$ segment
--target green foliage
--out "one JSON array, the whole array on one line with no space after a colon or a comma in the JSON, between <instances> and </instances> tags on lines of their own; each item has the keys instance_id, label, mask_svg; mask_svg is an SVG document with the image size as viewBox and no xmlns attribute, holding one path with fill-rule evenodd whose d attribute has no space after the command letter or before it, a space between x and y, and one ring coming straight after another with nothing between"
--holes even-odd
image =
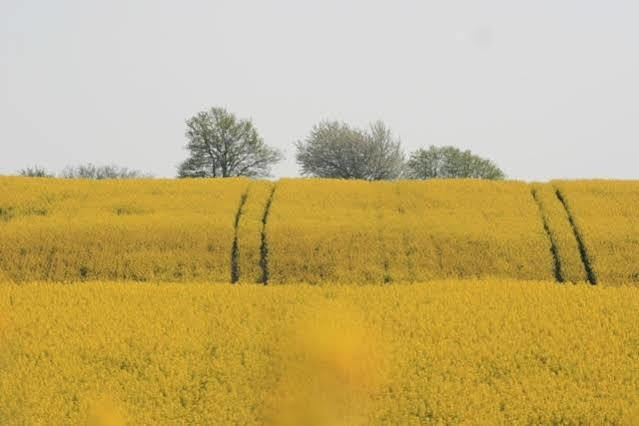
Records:
<instances>
[{"instance_id":1,"label":"green foliage","mask_svg":"<svg viewBox=\"0 0 639 426\"><path fill-rule=\"evenodd\" d=\"M381 120L370 125L370 131L352 128L346 123L334 121L323 121L314 127L305 141L297 141L296 146L296 159L303 175L329 178L378 180L399 178L402 174L404 157L399 140L394 138L390 131Z\"/></svg>"},{"instance_id":2,"label":"green foliage","mask_svg":"<svg viewBox=\"0 0 639 426\"><path fill-rule=\"evenodd\" d=\"M28 177L51 177L54 175L53 174L49 172L44 168L36 165L36 166L31 167L27 167L23 169L19 170L18 174L21 176Z\"/></svg>"},{"instance_id":3,"label":"green foliage","mask_svg":"<svg viewBox=\"0 0 639 426\"><path fill-rule=\"evenodd\" d=\"M427 149L421 148L411 154L407 164L407 173L409 177L419 179L442 178L471 178L494 179L503 179L506 175L492 161L485 159L473 154L468 150L462 151L457 148L450 146L439 147L431 146Z\"/></svg>"},{"instance_id":4,"label":"green foliage","mask_svg":"<svg viewBox=\"0 0 639 426\"><path fill-rule=\"evenodd\" d=\"M139 171L113 165L97 166L90 163L76 166L67 166L62 172L61 176L65 178L98 179L123 179L138 178L151 177L150 175L146 175Z\"/></svg>"},{"instance_id":5,"label":"green foliage","mask_svg":"<svg viewBox=\"0 0 639 426\"><path fill-rule=\"evenodd\" d=\"M210 110L200 112L186 121L187 127L186 135L188 142L186 148L191 155L179 166L178 177L225 177L242 176L257 177L270 175L270 167L282 159L282 155L277 149L267 146L259 135L251 120L239 119L233 114L222 108L211 108Z\"/></svg>"}]
</instances>

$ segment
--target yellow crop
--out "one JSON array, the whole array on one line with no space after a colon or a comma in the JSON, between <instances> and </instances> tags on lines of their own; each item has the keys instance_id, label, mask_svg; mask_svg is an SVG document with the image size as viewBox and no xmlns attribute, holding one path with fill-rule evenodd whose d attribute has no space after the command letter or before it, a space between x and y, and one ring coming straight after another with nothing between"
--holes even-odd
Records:
<instances>
[{"instance_id":1,"label":"yellow crop","mask_svg":"<svg viewBox=\"0 0 639 426\"><path fill-rule=\"evenodd\" d=\"M46 283L0 284L0 307L5 316L4 332L0 334L0 424L148 424L454 424L633 424L639 411L639 287L564 286L540 282L485 281L437 281L429 284L373 286L277 286L87 282L74 285Z\"/></svg>"},{"instance_id":2,"label":"yellow crop","mask_svg":"<svg viewBox=\"0 0 639 426\"><path fill-rule=\"evenodd\" d=\"M266 229L268 252L269 280L276 283L301 281L314 282L337 280L345 282L382 282L384 278L384 255L380 243L380 225L378 217L379 195L374 184L364 181L350 181L326 179L282 179L277 183L269 213Z\"/></svg>"},{"instance_id":3,"label":"yellow crop","mask_svg":"<svg viewBox=\"0 0 639 426\"><path fill-rule=\"evenodd\" d=\"M616 181L594 180L592 181L559 181L554 183L563 197L572 216L585 248L585 257L592 270L593 278L600 283L607 284L639 282L639 181Z\"/></svg>"},{"instance_id":4,"label":"yellow crop","mask_svg":"<svg viewBox=\"0 0 639 426\"><path fill-rule=\"evenodd\" d=\"M261 264L261 258L263 247L262 235L263 227L264 213L274 187L273 183L266 181L251 181L245 202L240 213L237 228L237 280L243 282L264 282L263 270L265 266Z\"/></svg>"},{"instance_id":5,"label":"yellow crop","mask_svg":"<svg viewBox=\"0 0 639 426\"><path fill-rule=\"evenodd\" d=\"M365 283L416 282L446 278L480 278L495 277L530 280L585 281L606 283L639 282L639 182L607 181L556 182L532 185L514 181L456 180L400 181L375 182L328 179L284 179L274 182L247 179L135 180L102 181L0 177L0 278L20 282L37 280L60 281L113 280L211 281L292 283L350 282Z\"/></svg>"},{"instance_id":6,"label":"yellow crop","mask_svg":"<svg viewBox=\"0 0 639 426\"><path fill-rule=\"evenodd\" d=\"M167 280L205 280L230 281L231 248L234 236L234 219L240 200L250 181L246 179L212 180L124 180L102 181L55 179L1 178L0 183L0 271L14 281L42 280L71 281L94 279Z\"/></svg>"},{"instance_id":7,"label":"yellow crop","mask_svg":"<svg viewBox=\"0 0 639 426\"><path fill-rule=\"evenodd\" d=\"M419 281L447 277L456 278L498 276L522 279L550 279L554 277L550 244L529 186L518 182L497 182L473 180L368 182L321 179L284 179L277 183L266 229L267 233L270 276L273 282L307 281L312 283L325 281L364 282Z\"/></svg>"},{"instance_id":8,"label":"yellow crop","mask_svg":"<svg viewBox=\"0 0 639 426\"><path fill-rule=\"evenodd\" d=\"M587 280L585 268L579 253L578 244L573 230L570 224L566 210L556 195L556 190L552 184L533 184L534 195L538 203L549 233L555 246L558 265L557 274L561 280L573 282L584 282Z\"/></svg>"}]
</instances>

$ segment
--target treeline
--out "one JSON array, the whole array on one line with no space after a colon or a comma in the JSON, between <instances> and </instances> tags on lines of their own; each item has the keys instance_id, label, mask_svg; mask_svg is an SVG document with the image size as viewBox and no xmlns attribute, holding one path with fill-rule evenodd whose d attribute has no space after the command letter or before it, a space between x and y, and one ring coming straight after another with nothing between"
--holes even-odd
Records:
<instances>
[{"instance_id":1,"label":"treeline","mask_svg":"<svg viewBox=\"0 0 639 426\"><path fill-rule=\"evenodd\" d=\"M323 121L314 126L306 138L295 143L295 158L302 175L315 177L375 180L405 178L421 179L438 178L470 178L501 179L505 177L503 171L491 161L451 146L420 148L406 156L401 146L401 142L382 121L373 122L368 129L355 128L346 123L337 121ZM252 121L248 119L239 119L224 108L213 108L199 113L187 120L187 149L190 155L178 168L178 177L204 177L269 176L271 167L283 159L283 155L278 149L268 146L259 135Z\"/></svg>"},{"instance_id":2,"label":"treeline","mask_svg":"<svg viewBox=\"0 0 639 426\"><path fill-rule=\"evenodd\" d=\"M501 169L492 161L452 146L420 148L408 154L404 152L400 139L381 121L371 123L368 129L360 129L340 121L322 121L313 127L305 138L294 143L296 160L301 175L326 178L377 180L398 179L465 178L502 179L506 176ZM281 151L266 144L250 119L241 119L224 108L215 107L201 112L186 120L186 132L188 157L178 166L177 174L179 178L232 177L270 177L272 167L284 158ZM58 176L65 178L108 179L152 177L139 171L113 165L103 166L85 165L66 167ZM36 166L19 170L20 176L49 177L54 175L43 168Z\"/></svg>"},{"instance_id":3,"label":"treeline","mask_svg":"<svg viewBox=\"0 0 639 426\"><path fill-rule=\"evenodd\" d=\"M150 174L144 173L138 170L131 169L114 165L96 165L90 163L73 166L67 166L57 175L40 166L33 166L22 169L18 171L19 176L34 177L54 177L69 178L92 179L116 179L139 178L147 178L154 177Z\"/></svg>"}]
</instances>

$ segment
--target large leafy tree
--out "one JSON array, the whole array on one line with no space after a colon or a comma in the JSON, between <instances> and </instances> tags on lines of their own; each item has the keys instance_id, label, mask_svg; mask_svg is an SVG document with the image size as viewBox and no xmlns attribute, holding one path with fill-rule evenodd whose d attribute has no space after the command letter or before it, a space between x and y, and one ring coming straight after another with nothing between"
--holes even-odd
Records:
<instances>
[{"instance_id":1,"label":"large leafy tree","mask_svg":"<svg viewBox=\"0 0 639 426\"><path fill-rule=\"evenodd\" d=\"M267 146L259 135L251 120L239 119L233 114L222 108L212 108L207 111L200 112L186 121L187 128L186 135L188 142L186 148L191 155L179 166L178 177L223 177L242 176L257 177L270 175L270 167L282 159L282 155L277 149Z\"/></svg>"},{"instance_id":2,"label":"large leafy tree","mask_svg":"<svg viewBox=\"0 0 639 426\"><path fill-rule=\"evenodd\" d=\"M472 178L495 179L502 179L506 176L500 168L493 162L473 154L468 150L462 151L457 148L450 146L439 147L431 146L427 149L421 148L411 154L406 165L408 177L419 179L440 178Z\"/></svg>"},{"instance_id":3,"label":"large leafy tree","mask_svg":"<svg viewBox=\"0 0 639 426\"><path fill-rule=\"evenodd\" d=\"M296 159L303 175L350 179L363 179L370 180L393 179L399 177L402 172L404 159L400 141L394 137L389 129L380 121L371 124L368 130L352 128L345 123L334 121L323 121L316 125L305 140L296 142Z\"/></svg>"}]
</instances>

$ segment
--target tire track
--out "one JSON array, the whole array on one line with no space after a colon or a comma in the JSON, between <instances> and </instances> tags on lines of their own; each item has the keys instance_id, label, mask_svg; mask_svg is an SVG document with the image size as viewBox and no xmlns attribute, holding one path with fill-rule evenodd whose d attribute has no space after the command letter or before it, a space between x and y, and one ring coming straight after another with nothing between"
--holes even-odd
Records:
<instances>
[{"instance_id":1,"label":"tire track","mask_svg":"<svg viewBox=\"0 0 639 426\"><path fill-rule=\"evenodd\" d=\"M262 218L261 244L260 247L260 267L262 271L262 277L261 281L264 285L268 284L269 275L268 262L268 244L266 232L266 227L271 206L276 188L277 188L277 183L275 183L266 202L264 212Z\"/></svg>"},{"instance_id":2,"label":"tire track","mask_svg":"<svg viewBox=\"0 0 639 426\"><path fill-rule=\"evenodd\" d=\"M237 283L240 274L239 267L239 259L238 236L238 229L241 216L248 197L251 184L249 184L245 192L241 196L239 205L235 215L234 224L234 238L231 251L231 284Z\"/></svg>"},{"instance_id":3,"label":"tire track","mask_svg":"<svg viewBox=\"0 0 639 426\"><path fill-rule=\"evenodd\" d=\"M580 256L586 272L588 282L593 285L597 284L597 278L584 242L583 236L576 224L572 212L568 206L564 196L558 188L555 188L555 193L565 210L567 215L578 245Z\"/></svg>"},{"instance_id":4,"label":"tire track","mask_svg":"<svg viewBox=\"0 0 639 426\"><path fill-rule=\"evenodd\" d=\"M533 188L531 192L533 198L538 207L543 224L544 229L546 233L551 244L550 250L552 255L554 264L553 269L555 280L560 283L564 283L565 281L562 271L560 257L558 252L558 248L557 244L548 224L547 218L537 194L537 189Z\"/></svg>"}]
</instances>

